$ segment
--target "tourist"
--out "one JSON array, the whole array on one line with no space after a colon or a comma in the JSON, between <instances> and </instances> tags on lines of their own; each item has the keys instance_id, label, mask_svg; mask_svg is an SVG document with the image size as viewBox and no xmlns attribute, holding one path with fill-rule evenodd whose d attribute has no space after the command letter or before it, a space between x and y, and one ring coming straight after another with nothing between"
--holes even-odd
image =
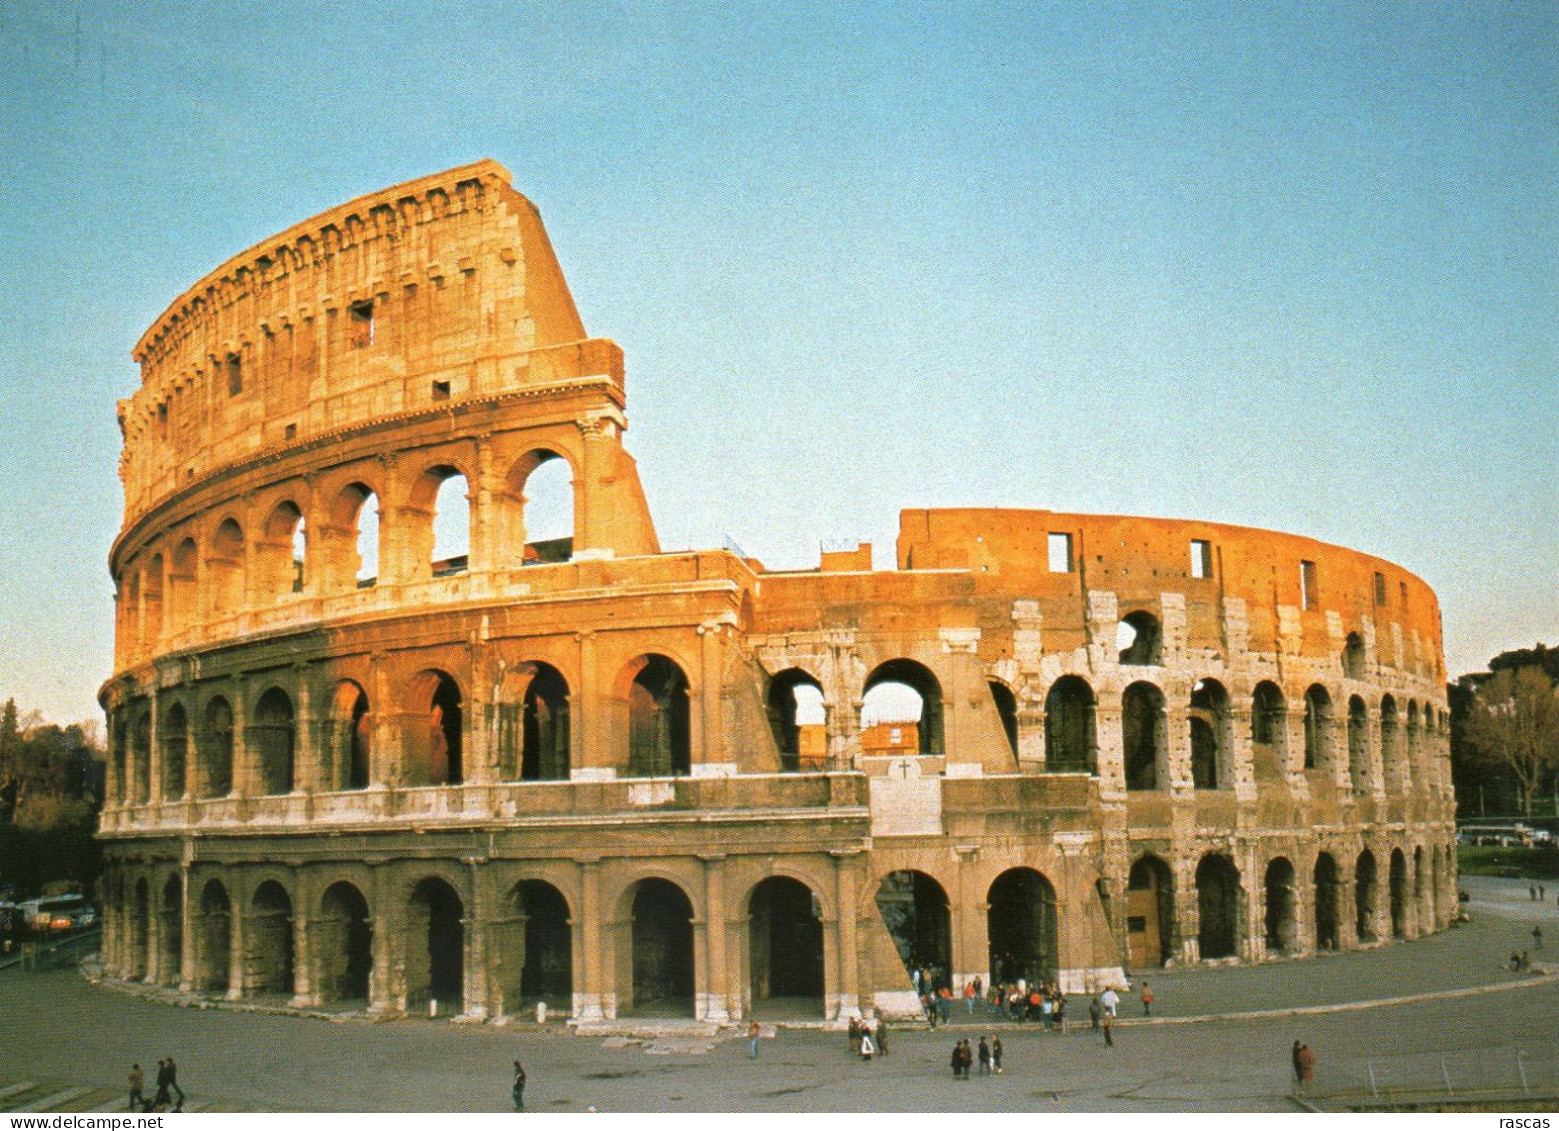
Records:
<instances>
[{"instance_id":1,"label":"tourist","mask_svg":"<svg viewBox=\"0 0 1559 1131\"><path fill-rule=\"evenodd\" d=\"M1089 1006L1089 1014L1091 1022L1091 1027L1097 1031L1100 1027L1102 1008L1099 997L1100 996L1096 995L1091 998Z\"/></svg>"},{"instance_id":2,"label":"tourist","mask_svg":"<svg viewBox=\"0 0 1559 1131\"><path fill-rule=\"evenodd\" d=\"M761 1027L755 1019L750 1022L747 1033L749 1048L749 1058L754 1060L758 1058L759 1041L761 1036Z\"/></svg>"},{"instance_id":3,"label":"tourist","mask_svg":"<svg viewBox=\"0 0 1559 1131\"><path fill-rule=\"evenodd\" d=\"M935 999L929 993L921 995L921 1003L926 1015L929 1029L933 1031L938 1027L938 1012Z\"/></svg>"},{"instance_id":4,"label":"tourist","mask_svg":"<svg viewBox=\"0 0 1559 1131\"><path fill-rule=\"evenodd\" d=\"M989 1076L991 1072L991 1052L988 1038L983 1034L979 1040L978 1049L979 1071L982 1076Z\"/></svg>"},{"instance_id":5,"label":"tourist","mask_svg":"<svg viewBox=\"0 0 1559 1131\"><path fill-rule=\"evenodd\" d=\"M1113 1031L1114 1015L1106 1010L1103 1016L1103 1033L1106 1046L1113 1046Z\"/></svg>"},{"instance_id":6,"label":"tourist","mask_svg":"<svg viewBox=\"0 0 1559 1131\"><path fill-rule=\"evenodd\" d=\"M860 1055L863 1060L869 1062L873 1059L875 1048L870 1027L864 1022L861 1027L860 1046Z\"/></svg>"},{"instance_id":7,"label":"tourist","mask_svg":"<svg viewBox=\"0 0 1559 1131\"><path fill-rule=\"evenodd\" d=\"M961 1063L964 1079L970 1079L974 1057L973 1051L969 1039L965 1038L961 1042Z\"/></svg>"},{"instance_id":8,"label":"tourist","mask_svg":"<svg viewBox=\"0 0 1559 1131\"><path fill-rule=\"evenodd\" d=\"M527 1076L520 1061L516 1059L513 1063L514 1070L511 1094L515 1110L520 1111L524 1110L524 1092Z\"/></svg>"},{"instance_id":9,"label":"tourist","mask_svg":"<svg viewBox=\"0 0 1559 1131\"><path fill-rule=\"evenodd\" d=\"M1053 1011L1055 1024L1060 1033L1066 1035L1066 995L1057 987Z\"/></svg>"},{"instance_id":10,"label":"tourist","mask_svg":"<svg viewBox=\"0 0 1559 1131\"><path fill-rule=\"evenodd\" d=\"M1049 994L1045 994L1040 1001L1040 1007L1044 1029L1049 1032L1052 1027L1054 1006L1052 998Z\"/></svg>"},{"instance_id":11,"label":"tourist","mask_svg":"<svg viewBox=\"0 0 1559 1131\"><path fill-rule=\"evenodd\" d=\"M975 1001L978 994L978 979L977 979L966 984L964 995L966 1001L967 1011L971 1016L974 1013Z\"/></svg>"},{"instance_id":12,"label":"tourist","mask_svg":"<svg viewBox=\"0 0 1559 1131\"><path fill-rule=\"evenodd\" d=\"M885 1018L878 1021L876 1029L877 1054L884 1057L889 1053L887 1034L888 1030L888 1024Z\"/></svg>"},{"instance_id":13,"label":"tourist","mask_svg":"<svg viewBox=\"0 0 1559 1131\"><path fill-rule=\"evenodd\" d=\"M145 1107L143 1094L144 1080L144 1073L139 1063L134 1063L128 1077L129 1093L127 1110L134 1111Z\"/></svg>"},{"instance_id":14,"label":"tourist","mask_svg":"<svg viewBox=\"0 0 1559 1131\"><path fill-rule=\"evenodd\" d=\"M182 1112L185 1096L177 1081L177 1065L170 1055L166 1060L165 1065L168 1086L171 1091L177 1094L177 1102L172 1110L176 1112Z\"/></svg>"},{"instance_id":15,"label":"tourist","mask_svg":"<svg viewBox=\"0 0 1559 1131\"><path fill-rule=\"evenodd\" d=\"M848 1033L848 1046L852 1053L858 1053L861 1034L861 1024L860 1019L853 1015L849 1018Z\"/></svg>"},{"instance_id":16,"label":"tourist","mask_svg":"<svg viewBox=\"0 0 1559 1131\"><path fill-rule=\"evenodd\" d=\"M1144 1017L1150 1017L1152 1004L1154 1000L1154 995L1148 983L1145 980L1142 984L1140 993Z\"/></svg>"},{"instance_id":17,"label":"tourist","mask_svg":"<svg viewBox=\"0 0 1559 1131\"><path fill-rule=\"evenodd\" d=\"M963 1041L955 1041L952 1051L950 1063L955 1081L962 1078L962 1061Z\"/></svg>"},{"instance_id":18,"label":"tourist","mask_svg":"<svg viewBox=\"0 0 1559 1131\"><path fill-rule=\"evenodd\" d=\"M937 1006L940 1020L944 1025L950 1021L951 1009L951 993L949 988L945 985L940 988L937 999Z\"/></svg>"},{"instance_id":19,"label":"tourist","mask_svg":"<svg viewBox=\"0 0 1559 1131\"><path fill-rule=\"evenodd\" d=\"M1113 987L1108 987L1100 996L1101 1004L1105 1013L1112 1019L1116 1018L1119 1001L1119 996Z\"/></svg>"},{"instance_id":20,"label":"tourist","mask_svg":"<svg viewBox=\"0 0 1559 1131\"><path fill-rule=\"evenodd\" d=\"M993 1069L996 1074L1001 1074L1003 1070L1002 1064L1003 1060L1003 1045L999 1035L993 1035L991 1045L991 1057Z\"/></svg>"},{"instance_id":21,"label":"tourist","mask_svg":"<svg viewBox=\"0 0 1559 1131\"><path fill-rule=\"evenodd\" d=\"M1306 1045L1300 1044L1295 1055L1295 1063L1299 1086L1303 1088L1312 1082L1315 1062L1315 1055Z\"/></svg>"}]
</instances>

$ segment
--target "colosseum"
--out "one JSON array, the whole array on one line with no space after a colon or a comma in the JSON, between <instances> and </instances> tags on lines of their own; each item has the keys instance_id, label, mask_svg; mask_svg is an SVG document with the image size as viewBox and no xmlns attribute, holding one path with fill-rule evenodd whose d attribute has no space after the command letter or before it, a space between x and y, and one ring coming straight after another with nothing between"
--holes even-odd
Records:
<instances>
[{"instance_id":1,"label":"colosseum","mask_svg":"<svg viewBox=\"0 0 1559 1131\"><path fill-rule=\"evenodd\" d=\"M1383 944L1444 928L1457 908L1446 704L1436 595L1393 563L1295 535L1204 522L994 509L903 510L893 569L874 570L870 545L825 548L815 569L774 571L732 548L663 552L624 436L626 384L619 346L586 334L537 212L497 163L481 162L353 200L230 259L172 303L134 348L142 381L120 408L125 515L109 561L117 595L115 672L100 692L112 744L103 837L108 976L225 999L497 1021L548 1005L587 1027L674 1016L718 1024L756 1016L816 1022L915 1013L917 976L953 988L1026 978L1084 992L1161 964L1252 963Z\"/></svg>"}]
</instances>

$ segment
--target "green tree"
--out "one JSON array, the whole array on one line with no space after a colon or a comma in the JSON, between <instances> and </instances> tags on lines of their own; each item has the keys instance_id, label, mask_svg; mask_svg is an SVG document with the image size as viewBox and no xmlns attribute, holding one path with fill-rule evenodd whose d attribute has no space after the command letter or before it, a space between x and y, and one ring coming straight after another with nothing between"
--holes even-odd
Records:
<instances>
[{"instance_id":1,"label":"green tree","mask_svg":"<svg viewBox=\"0 0 1559 1131\"><path fill-rule=\"evenodd\" d=\"M1474 764L1507 772L1519 792L1523 814L1530 817L1534 795L1559 765L1559 694L1544 668L1536 665L1514 668L1504 667L1477 683L1467 715L1464 736Z\"/></svg>"}]
</instances>

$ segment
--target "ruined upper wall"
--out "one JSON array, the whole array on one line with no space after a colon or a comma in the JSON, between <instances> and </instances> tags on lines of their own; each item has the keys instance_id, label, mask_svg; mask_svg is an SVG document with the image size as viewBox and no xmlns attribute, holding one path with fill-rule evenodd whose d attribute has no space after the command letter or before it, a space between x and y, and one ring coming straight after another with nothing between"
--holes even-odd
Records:
<instances>
[{"instance_id":1,"label":"ruined upper wall","mask_svg":"<svg viewBox=\"0 0 1559 1131\"><path fill-rule=\"evenodd\" d=\"M230 464L338 435L379 420L464 400L485 399L585 377L608 377L614 400L622 401L622 356L613 342L587 339L535 206L512 188L505 168L486 160L370 194L301 223L229 260L177 299L145 334L133 352L142 369L142 387L118 408L125 441L121 467L126 499L126 524L172 494L189 489Z\"/></svg>"},{"instance_id":2,"label":"ruined upper wall","mask_svg":"<svg viewBox=\"0 0 1559 1131\"><path fill-rule=\"evenodd\" d=\"M1202 646L1218 649L1219 612L1232 598L1243 602L1251 649L1277 652L1282 635L1302 637L1306 653L1328 649L1334 628L1344 634L1371 627L1379 651L1397 666L1427 666L1430 680L1444 680L1439 607L1433 590L1418 577L1384 559L1301 536L1210 522L1021 510L969 509L903 510L897 552L900 569L969 569L979 592L1004 599L1010 596L1038 599L1059 613L1046 623L1077 622L1080 644L1085 592L1113 591L1122 616L1135 608L1153 609L1163 593L1184 594L1190 627L1210 637ZM1066 534L1072 540L1070 569L1052 571L1049 556L1050 534ZM1205 544L1205 572L1193 567L1193 542ZM1310 563L1311 592L1303 592L1304 563Z\"/></svg>"}]
</instances>

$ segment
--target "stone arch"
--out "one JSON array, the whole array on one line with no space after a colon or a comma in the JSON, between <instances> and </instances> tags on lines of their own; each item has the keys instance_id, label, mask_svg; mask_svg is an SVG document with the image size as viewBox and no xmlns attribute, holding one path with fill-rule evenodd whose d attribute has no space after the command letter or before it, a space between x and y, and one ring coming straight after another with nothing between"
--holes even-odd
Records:
<instances>
[{"instance_id":1,"label":"stone arch","mask_svg":"<svg viewBox=\"0 0 1559 1131\"><path fill-rule=\"evenodd\" d=\"M1329 767L1331 754L1332 707L1330 695L1322 684L1313 684L1307 690L1305 696L1305 708L1304 731L1305 735L1304 768L1308 770Z\"/></svg>"},{"instance_id":2,"label":"stone arch","mask_svg":"<svg viewBox=\"0 0 1559 1131\"><path fill-rule=\"evenodd\" d=\"M201 891L195 941L195 989L202 992L226 992L230 987L232 910L226 887L218 878L208 879Z\"/></svg>"},{"instance_id":3,"label":"stone arch","mask_svg":"<svg viewBox=\"0 0 1559 1131\"><path fill-rule=\"evenodd\" d=\"M213 616L218 618L230 616L242 610L245 603L245 541L242 527L235 518L228 516L219 523L212 536L207 560L206 579L209 607Z\"/></svg>"},{"instance_id":4,"label":"stone arch","mask_svg":"<svg viewBox=\"0 0 1559 1131\"><path fill-rule=\"evenodd\" d=\"M141 640L143 644L155 643L165 630L164 617L164 585L165 561L162 553L154 553L144 569L141 587L142 617L143 615Z\"/></svg>"},{"instance_id":5,"label":"stone arch","mask_svg":"<svg viewBox=\"0 0 1559 1131\"><path fill-rule=\"evenodd\" d=\"M1055 890L1047 877L1032 868L1021 866L1008 869L995 878L987 892L987 927L990 978L999 985L1024 979L1031 984L1056 982L1059 968L1058 934Z\"/></svg>"},{"instance_id":6,"label":"stone arch","mask_svg":"<svg viewBox=\"0 0 1559 1131\"><path fill-rule=\"evenodd\" d=\"M1162 627L1158 617L1146 610L1137 610L1122 617L1117 626L1116 643L1118 662L1123 665L1134 666L1157 666L1162 664Z\"/></svg>"},{"instance_id":7,"label":"stone arch","mask_svg":"<svg viewBox=\"0 0 1559 1131\"><path fill-rule=\"evenodd\" d=\"M1253 767L1257 780L1274 778L1288 768L1287 749L1287 717L1284 696L1277 684L1269 680L1262 680L1253 689L1251 711L1251 732Z\"/></svg>"},{"instance_id":8,"label":"stone arch","mask_svg":"<svg viewBox=\"0 0 1559 1131\"><path fill-rule=\"evenodd\" d=\"M944 746L942 690L935 674L923 664L906 658L895 658L880 664L869 674L863 686L862 731L871 729L866 720L876 712L876 725L914 722L917 727L919 754L942 754ZM919 716L913 719L907 718L911 698L903 689L919 699Z\"/></svg>"},{"instance_id":9,"label":"stone arch","mask_svg":"<svg viewBox=\"0 0 1559 1131\"><path fill-rule=\"evenodd\" d=\"M469 482L465 472L453 462L443 460L429 466L413 479L408 492L407 506L396 514L400 527L395 532L398 544L405 547L407 563L420 563L421 578L447 576L463 571L468 567L470 521ZM445 514L439 518L440 507Z\"/></svg>"},{"instance_id":10,"label":"stone arch","mask_svg":"<svg viewBox=\"0 0 1559 1131\"><path fill-rule=\"evenodd\" d=\"M1193 786L1198 789L1229 788L1233 777L1229 698L1227 691L1216 679L1201 679L1193 687L1187 714L1189 729Z\"/></svg>"},{"instance_id":11,"label":"stone arch","mask_svg":"<svg viewBox=\"0 0 1559 1131\"><path fill-rule=\"evenodd\" d=\"M170 632L177 633L188 629L199 620L197 581L198 548L194 538L186 536L176 546L170 559L167 593L167 616Z\"/></svg>"},{"instance_id":12,"label":"stone arch","mask_svg":"<svg viewBox=\"0 0 1559 1131\"><path fill-rule=\"evenodd\" d=\"M1340 871L1335 859L1330 853L1323 851L1317 854L1313 875L1315 906L1315 943L1317 950L1338 950L1341 944L1340 928L1342 919L1342 883Z\"/></svg>"},{"instance_id":13,"label":"stone arch","mask_svg":"<svg viewBox=\"0 0 1559 1131\"><path fill-rule=\"evenodd\" d=\"M506 480L507 492L513 503L513 533L507 544L520 547L522 565L535 565L565 562L572 558L577 534L577 498L574 469L568 457L554 449L540 448L526 453L512 465Z\"/></svg>"},{"instance_id":14,"label":"stone arch","mask_svg":"<svg viewBox=\"0 0 1559 1131\"><path fill-rule=\"evenodd\" d=\"M1366 652L1363 640L1358 632L1350 632L1347 636L1341 658L1341 662L1344 678L1355 681L1364 681L1367 677L1367 663Z\"/></svg>"},{"instance_id":15,"label":"stone arch","mask_svg":"<svg viewBox=\"0 0 1559 1131\"><path fill-rule=\"evenodd\" d=\"M335 496L328 509L330 529L323 545L323 587L330 592L344 592L375 586L380 570L380 504L378 492L365 482L354 481L343 487Z\"/></svg>"},{"instance_id":16,"label":"stone arch","mask_svg":"<svg viewBox=\"0 0 1559 1131\"><path fill-rule=\"evenodd\" d=\"M189 740L188 718L183 704L175 700L167 707L160 729L162 749L162 779L159 792L164 799L175 800L182 798L186 793Z\"/></svg>"},{"instance_id":17,"label":"stone arch","mask_svg":"<svg viewBox=\"0 0 1559 1131\"><path fill-rule=\"evenodd\" d=\"M695 972L693 928L694 910L692 901L680 885L668 879L652 876L638 880L623 894L631 909L628 935L627 978L619 978L619 987L629 989L627 1009L634 1014L658 1016L694 1016Z\"/></svg>"},{"instance_id":18,"label":"stone arch","mask_svg":"<svg viewBox=\"0 0 1559 1131\"><path fill-rule=\"evenodd\" d=\"M367 694L359 684L352 680L342 680L337 684L332 697L330 719L332 756L331 765L331 787L336 790L360 790L368 787L372 779L372 747L373 719Z\"/></svg>"},{"instance_id":19,"label":"stone arch","mask_svg":"<svg viewBox=\"0 0 1559 1131\"><path fill-rule=\"evenodd\" d=\"M425 719L425 725L413 721L408 725L403 746L405 782L414 785L456 785L464 780L464 698L459 683L446 671L432 667L419 673L410 681L405 703L412 720Z\"/></svg>"},{"instance_id":20,"label":"stone arch","mask_svg":"<svg viewBox=\"0 0 1559 1131\"><path fill-rule=\"evenodd\" d=\"M1355 935L1360 942L1371 942L1376 940L1377 934L1375 925L1377 913L1378 886L1378 871L1374 855L1369 848L1364 848L1356 860L1354 880L1355 910Z\"/></svg>"},{"instance_id":21,"label":"stone arch","mask_svg":"<svg viewBox=\"0 0 1559 1131\"><path fill-rule=\"evenodd\" d=\"M180 979L184 941L183 934L183 884L181 875L175 872L169 875L162 886L158 912L159 919L157 936L159 952L157 966L162 984L178 986Z\"/></svg>"},{"instance_id":22,"label":"stone arch","mask_svg":"<svg viewBox=\"0 0 1559 1131\"><path fill-rule=\"evenodd\" d=\"M281 687L273 686L262 695L255 705L254 722L249 735L259 777L260 793L268 795L288 794L294 789L295 751L295 717L291 699Z\"/></svg>"},{"instance_id":23,"label":"stone arch","mask_svg":"<svg viewBox=\"0 0 1559 1131\"><path fill-rule=\"evenodd\" d=\"M293 927L293 904L290 894L278 880L268 879L257 885L250 902L250 911L244 932L246 988L250 994L293 994L295 985L295 957Z\"/></svg>"},{"instance_id":24,"label":"stone arch","mask_svg":"<svg viewBox=\"0 0 1559 1131\"><path fill-rule=\"evenodd\" d=\"M1139 680L1129 685L1122 695L1122 724L1126 785L1128 790L1149 790L1161 788L1168 785L1167 748L1167 726L1164 694L1155 684Z\"/></svg>"},{"instance_id":25,"label":"stone arch","mask_svg":"<svg viewBox=\"0 0 1559 1131\"><path fill-rule=\"evenodd\" d=\"M261 537L257 543L254 564L257 571L256 595L267 604L276 599L303 591L306 556L306 526L302 509L289 498L280 502L272 509L264 524Z\"/></svg>"},{"instance_id":26,"label":"stone arch","mask_svg":"<svg viewBox=\"0 0 1559 1131\"><path fill-rule=\"evenodd\" d=\"M1198 864L1195 877L1198 895L1199 927L1199 955L1204 960L1233 957L1238 955L1241 917L1240 912L1241 893L1238 870L1229 856L1210 851L1202 857Z\"/></svg>"},{"instance_id":27,"label":"stone arch","mask_svg":"<svg viewBox=\"0 0 1559 1131\"><path fill-rule=\"evenodd\" d=\"M555 885L542 879L524 879L515 884L508 894L508 906L514 919L506 940L505 966L516 981L506 987L506 998L511 994L514 1007L510 1012L519 1012L527 1002L545 1001L550 1008L567 1012L572 1008L573 974L572 920L567 899Z\"/></svg>"},{"instance_id":28,"label":"stone arch","mask_svg":"<svg viewBox=\"0 0 1559 1131\"><path fill-rule=\"evenodd\" d=\"M568 780L571 767L571 722L570 689L562 673L550 664L538 661L523 665L526 685L520 703L520 727L519 780Z\"/></svg>"},{"instance_id":29,"label":"stone arch","mask_svg":"<svg viewBox=\"0 0 1559 1131\"><path fill-rule=\"evenodd\" d=\"M1018 733L1017 700L1013 691L1005 682L991 678L987 682L994 706L1011 754L1015 760L1018 754Z\"/></svg>"},{"instance_id":30,"label":"stone arch","mask_svg":"<svg viewBox=\"0 0 1559 1131\"><path fill-rule=\"evenodd\" d=\"M946 891L940 882L925 872L914 870L897 870L884 875L877 886L875 902L883 922L907 971L920 970L925 973L921 989L951 987L952 965L952 945L950 904Z\"/></svg>"},{"instance_id":31,"label":"stone arch","mask_svg":"<svg viewBox=\"0 0 1559 1131\"><path fill-rule=\"evenodd\" d=\"M1086 680L1076 675L1063 675L1051 685L1045 700L1045 767L1048 772L1097 772L1096 698L1092 688Z\"/></svg>"},{"instance_id":32,"label":"stone arch","mask_svg":"<svg viewBox=\"0 0 1559 1131\"><path fill-rule=\"evenodd\" d=\"M774 875L756 883L747 896L749 979L750 999L755 1011L766 1001L779 1005L781 999L806 999L806 1012L821 1013L824 994L824 934L818 898L807 884L790 876Z\"/></svg>"},{"instance_id":33,"label":"stone arch","mask_svg":"<svg viewBox=\"0 0 1559 1131\"><path fill-rule=\"evenodd\" d=\"M327 887L321 897L319 915L311 933L318 973L315 984L324 1002L366 1001L370 996L370 987L374 963L374 928L368 902L359 888L349 881L338 881Z\"/></svg>"},{"instance_id":34,"label":"stone arch","mask_svg":"<svg viewBox=\"0 0 1559 1131\"><path fill-rule=\"evenodd\" d=\"M200 772L199 791L202 798L225 797L233 790L234 717L228 701L223 696L214 696L206 705L202 738L200 745Z\"/></svg>"},{"instance_id":35,"label":"stone arch","mask_svg":"<svg viewBox=\"0 0 1559 1131\"><path fill-rule=\"evenodd\" d=\"M1386 789L1393 794L1405 794L1410 788L1410 780L1405 773L1406 768L1401 757L1400 740L1399 710L1395 698L1388 693L1381 698L1379 723L1381 756Z\"/></svg>"},{"instance_id":36,"label":"stone arch","mask_svg":"<svg viewBox=\"0 0 1559 1131\"><path fill-rule=\"evenodd\" d=\"M1353 791L1357 793L1369 792L1371 782L1368 727L1368 710L1362 697L1355 695L1350 697L1348 705L1348 745L1350 778Z\"/></svg>"},{"instance_id":37,"label":"stone arch","mask_svg":"<svg viewBox=\"0 0 1559 1131\"><path fill-rule=\"evenodd\" d=\"M1405 856L1400 848L1393 848L1389 858L1388 873L1389 910L1392 936L1398 939L1406 938L1408 933L1408 906L1407 869Z\"/></svg>"},{"instance_id":38,"label":"stone arch","mask_svg":"<svg viewBox=\"0 0 1559 1131\"><path fill-rule=\"evenodd\" d=\"M146 803L151 797L150 757L151 753L151 710L143 702L138 704L130 730L130 759L132 775L132 800L137 803Z\"/></svg>"},{"instance_id":39,"label":"stone arch","mask_svg":"<svg viewBox=\"0 0 1559 1131\"><path fill-rule=\"evenodd\" d=\"M1134 967L1161 966L1174 956L1176 944L1173 873L1165 861L1156 855L1148 853L1134 861L1129 872L1127 894L1127 934L1129 962Z\"/></svg>"},{"instance_id":40,"label":"stone arch","mask_svg":"<svg viewBox=\"0 0 1559 1131\"><path fill-rule=\"evenodd\" d=\"M454 887L440 876L426 876L412 887L407 903L404 929L405 983L408 1008L444 1014L461 1011L463 1004L465 948L464 904ZM437 1009L430 1007L430 1002L437 1002Z\"/></svg>"},{"instance_id":41,"label":"stone arch","mask_svg":"<svg viewBox=\"0 0 1559 1131\"><path fill-rule=\"evenodd\" d=\"M778 673L769 679L765 701L769 723L779 755L782 770L791 771L820 766L826 758L826 717L825 698L820 681L809 672L793 666Z\"/></svg>"},{"instance_id":42,"label":"stone arch","mask_svg":"<svg viewBox=\"0 0 1559 1131\"><path fill-rule=\"evenodd\" d=\"M662 654L648 653L635 658L623 671L627 711L627 767L629 776L640 777L682 776L691 771L690 687L683 669L672 659Z\"/></svg>"},{"instance_id":43,"label":"stone arch","mask_svg":"<svg viewBox=\"0 0 1559 1131\"><path fill-rule=\"evenodd\" d=\"M1299 948L1295 868L1287 857L1277 856L1268 863L1264 879L1264 921L1266 950L1272 954L1291 954L1297 952Z\"/></svg>"}]
</instances>

